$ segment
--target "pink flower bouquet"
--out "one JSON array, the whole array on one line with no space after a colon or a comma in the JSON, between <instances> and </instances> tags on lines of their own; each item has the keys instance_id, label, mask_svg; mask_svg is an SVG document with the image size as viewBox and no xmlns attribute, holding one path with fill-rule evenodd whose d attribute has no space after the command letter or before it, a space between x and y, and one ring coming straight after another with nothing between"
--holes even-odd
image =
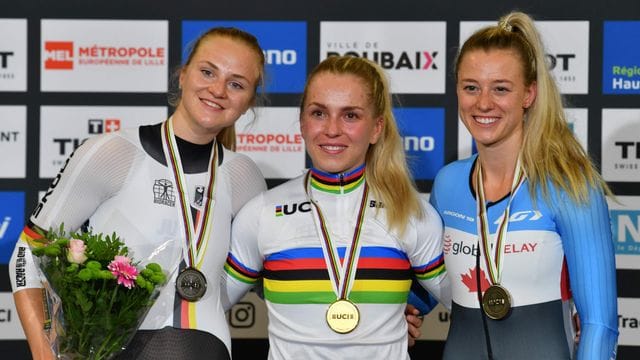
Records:
<instances>
[{"instance_id":1,"label":"pink flower bouquet","mask_svg":"<svg viewBox=\"0 0 640 360\"><path fill-rule=\"evenodd\" d=\"M158 263L149 263L143 269L129 257L128 249L115 233L110 236L88 232L80 232L65 236L62 225L58 231L50 231L45 237L45 245L31 248L47 281L46 283L49 321L45 326L48 330L50 341L54 350L59 358L72 359L110 359L122 351L131 339L145 315L157 297L162 287L166 282L167 275Z\"/></svg>"}]
</instances>

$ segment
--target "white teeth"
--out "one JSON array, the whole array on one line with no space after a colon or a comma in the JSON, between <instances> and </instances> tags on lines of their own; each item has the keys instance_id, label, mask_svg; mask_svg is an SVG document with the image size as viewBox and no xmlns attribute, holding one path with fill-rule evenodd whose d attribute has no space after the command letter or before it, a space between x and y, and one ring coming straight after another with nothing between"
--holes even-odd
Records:
<instances>
[{"instance_id":1,"label":"white teeth","mask_svg":"<svg viewBox=\"0 0 640 360\"><path fill-rule=\"evenodd\" d=\"M327 150L332 151L338 151L344 149L344 146L337 146L323 145L322 147Z\"/></svg>"},{"instance_id":2,"label":"white teeth","mask_svg":"<svg viewBox=\"0 0 640 360\"><path fill-rule=\"evenodd\" d=\"M483 124L490 124L498 120L496 119L498 118L486 117L475 117L475 120L480 123Z\"/></svg>"},{"instance_id":3,"label":"white teeth","mask_svg":"<svg viewBox=\"0 0 640 360\"><path fill-rule=\"evenodd\" d=\"M206 104L214 108L218 109L222 109L222 107L216 103L213 102L208 100L203 99L202 101Z\"/></svg>"}]
</instances>

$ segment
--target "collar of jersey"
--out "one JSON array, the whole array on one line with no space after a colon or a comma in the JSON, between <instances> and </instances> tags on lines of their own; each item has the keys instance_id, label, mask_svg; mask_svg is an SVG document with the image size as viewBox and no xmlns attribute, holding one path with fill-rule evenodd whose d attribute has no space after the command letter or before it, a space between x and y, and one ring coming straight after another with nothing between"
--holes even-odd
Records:
<instances>
[{"instance_id":1,"label":"collar of jersey","mask_svg":"<svg viewBox=\"0 0 640 360\"><path fill-rule=\"evenodd\" d=\"M364 183L365 175L365 166L364 164L351 171L342 173L330 173L324 172L315 168L310 169L311 178L310 181L312 188L327 193L342 194L349 193L357 189L360 185Z\"/></svg>"}]
</instances>

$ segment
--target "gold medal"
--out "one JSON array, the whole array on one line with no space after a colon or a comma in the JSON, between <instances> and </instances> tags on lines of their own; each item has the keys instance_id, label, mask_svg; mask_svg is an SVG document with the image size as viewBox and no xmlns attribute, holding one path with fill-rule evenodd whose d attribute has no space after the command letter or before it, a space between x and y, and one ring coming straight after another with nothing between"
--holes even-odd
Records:
<instances>
[{"instance_id":1,"label":"gold medal","mask_svg":"<svg viewBox=\"0 0 640 360\"><path fill-rule=\"evenodd\" d=\"M206 278L202 272L192 267L188 267L181 271L177 277L175 285L178 293L182 298L190 302L195 302L202 298L206 292L207 286Z\"/></svg>"},{"instance_id":2,"label":"gold medal","mask_svg":"<svg viewBox=\"0 0 640 360\"><path fill-rule=\"evenodd\" d=\"M482 298L482 306L484 311L488 317L494 320L500 320L508 316L511 310L511 299L510 295L506 289L499 285L491 285L485 292Z\"/></svg>"},{"instance_id":3,"label":"gold medal","mask_svg":"<svg viewBox=\"0 0 640 360\"><path fill-rule=\"evenodd\" d=\"M355 329L359 322L359 311L356 305L350 301L345 299L339 299L332 303L327 310L326 315L326 320L329 327L334 331L341 334L349 333Z\"/></svg>"}]
</instances>

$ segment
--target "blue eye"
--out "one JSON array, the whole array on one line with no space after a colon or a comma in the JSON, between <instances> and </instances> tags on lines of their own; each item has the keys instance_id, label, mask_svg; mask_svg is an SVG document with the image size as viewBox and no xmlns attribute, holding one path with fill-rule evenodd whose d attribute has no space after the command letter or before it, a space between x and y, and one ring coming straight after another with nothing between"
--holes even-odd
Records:
<instances>
[{"instance_id":1,"label":"blue eye","mask_svg":"<svg viewBox=\"0 0 640 360\"><path fill-rule=\"evenodd\" d=\"M244 89L244 85L238 82L230 82L230 87L240 90Z\"/></svg>"}]
</instances>

